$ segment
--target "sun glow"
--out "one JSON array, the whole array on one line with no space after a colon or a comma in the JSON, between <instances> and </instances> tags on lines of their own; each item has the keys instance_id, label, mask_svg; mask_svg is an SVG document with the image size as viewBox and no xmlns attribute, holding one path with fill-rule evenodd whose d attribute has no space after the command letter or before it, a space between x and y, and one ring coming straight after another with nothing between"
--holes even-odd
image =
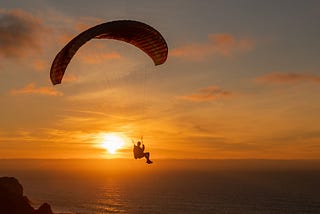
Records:
<instances>
[{"instance_id":1,"label":"sun glow","mask_svg":"<svg viewBox=\"0 0 320 214\"><path fill-rule=\"evenodd\" d=\"M125 143L125 141L120 135L114 134L105 134L103 138L103 143L102 141L101 146L105 149L111 154L115 154L117 150L123 147Z\"/></svg>"}]
</instances>

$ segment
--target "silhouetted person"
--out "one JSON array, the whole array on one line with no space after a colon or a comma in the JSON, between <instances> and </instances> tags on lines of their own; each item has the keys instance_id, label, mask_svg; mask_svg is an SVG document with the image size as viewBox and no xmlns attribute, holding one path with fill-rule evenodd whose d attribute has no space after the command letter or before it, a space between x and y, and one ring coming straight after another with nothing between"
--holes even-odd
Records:
<instances>
[{"instance_id":1,"label":"silhouetted person","mask_svg":"<svg viewBox=\"0 0 320 214\"><path fill-rule=\"evenodd\" d=\"M145 157L147 161L145 162L149 164L154 163L148 158L150 157L150 153L148 152L144 152L145 147L143 143L141 147L141 142L139 141L138 140L137 145L134 145L134 149L133 150L134 154L134 158L136 159L140 159L144 157Z\"/></svg>"}]
</instances>

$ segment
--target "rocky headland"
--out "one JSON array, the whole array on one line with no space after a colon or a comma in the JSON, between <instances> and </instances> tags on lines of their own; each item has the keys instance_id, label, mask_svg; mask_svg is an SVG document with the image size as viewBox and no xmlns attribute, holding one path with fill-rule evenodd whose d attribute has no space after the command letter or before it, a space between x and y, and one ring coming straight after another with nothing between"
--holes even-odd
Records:
<instances>
[{"instance_id":1,"label":"rocky headland","mask_svg":"<svg viewBox=\"0 0 320 214\"><path fill-rule=\"evenodd\" d=\"M53 213L49 204L45 203L41 205L38 209L33 208L30 204L30 200L25 196L23 194L23 187L16 178L12 177L0 177L0 213L7 214L53 214Z\"/></svg>"}]
</instances>

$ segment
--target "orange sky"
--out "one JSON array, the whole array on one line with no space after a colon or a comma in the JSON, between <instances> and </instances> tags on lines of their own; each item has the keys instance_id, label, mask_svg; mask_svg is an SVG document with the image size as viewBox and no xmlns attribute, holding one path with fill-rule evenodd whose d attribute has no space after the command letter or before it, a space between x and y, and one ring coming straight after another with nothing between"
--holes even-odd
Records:
<instances>
[{"instance_id":1,"label":"orange sky","mask_svg":"<svg viewBox=\"0 0 320 214\"><path fill-rule=\"evenodd\" d=\"M0 158L132 158L132 139L137 140L143 135L145 145L155 159L166 158L213 158L311 159L320 157L319 93L320 83L319 42L320 30L315 20L319 20L319 3L279 3L277 10L265 1L262 6L251 2L252 8L238 7L227 2L191 1L182 5L177 2L170 3L147 3L136 5L129 2L101 5L95 0L89 5L83 2L73 6L72 1L63 4L44 1L40 4L32 0L27 5L18 1L11 1L3 4L0 9L0 94L1 98L0 125ZM118 19L132 19L142 21L156 28L166 38L169 48L168 60L164 65L154 66L149 57L133 46L117 41L91 41L81 48L69 65L62 85L52 86L49 77L51 63L58 51L71 39L85 29L100 23ZM118 134L125 140L124 146L115 154L109 154L102 145L106 133Z\"/></svg>"}]
</instances>

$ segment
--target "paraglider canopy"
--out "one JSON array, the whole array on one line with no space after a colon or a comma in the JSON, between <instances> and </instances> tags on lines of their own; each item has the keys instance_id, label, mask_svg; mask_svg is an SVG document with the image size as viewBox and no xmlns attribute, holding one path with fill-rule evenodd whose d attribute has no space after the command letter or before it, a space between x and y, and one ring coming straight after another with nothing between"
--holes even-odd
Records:
<instances>
[{"instance_id":1,"label":"paraglider canopy","mask_svg":"<svg viewBox=\"0 0 320 214\"><path fill-rule=\"evenodd\" d=\"M50 72L50 77L53 85L60 84L63 78L66 69L68 65L72 58L81 46L85 44L88 41L94 38L97 39L113 39L126 42L133 45L137 47L146 53L153 61L155 65L159 65L164 63L166 61L168 52L168 48L165 40L159 32L150 26L141 22L129 20L119 20L101 24L88 29L84 31L70 41L56 56L52 64Z\"/></svg>"}]
</instances>

